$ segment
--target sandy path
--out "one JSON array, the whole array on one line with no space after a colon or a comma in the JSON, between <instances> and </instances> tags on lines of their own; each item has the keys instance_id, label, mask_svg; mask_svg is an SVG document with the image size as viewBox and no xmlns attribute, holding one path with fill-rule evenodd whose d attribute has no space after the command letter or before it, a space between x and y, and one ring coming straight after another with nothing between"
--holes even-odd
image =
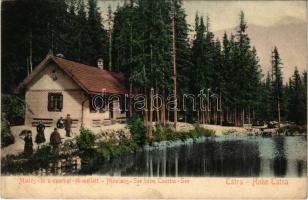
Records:
<instances>
[{"instance_id":1,"label":"sandy path","mask_svg":"<svg viewBox=\"0 0 308 200\"><path fill-rule=\"evenodd\" d=\"M218 136L222 136L224 132L229 131L233 131L240 134L244 134L248 132L246 128L238 127L229 127L217 125L205 124L200 124L200 127L206 128L207 129L214 130L216 135ZM194 129L194 127L193 125L188 123L178 122L177 126L177 130L182 131L189 131L193 129Z\"/></svg>"}]
</instances>

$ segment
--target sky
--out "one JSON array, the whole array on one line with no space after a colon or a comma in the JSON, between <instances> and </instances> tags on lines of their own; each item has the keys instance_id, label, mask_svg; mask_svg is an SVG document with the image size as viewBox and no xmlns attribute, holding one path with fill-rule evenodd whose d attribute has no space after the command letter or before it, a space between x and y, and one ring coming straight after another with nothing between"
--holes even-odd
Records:
<instances>
[{"instance_id":1,"label":"sky","mask_svg":"<svg viewBox=\"0 0 308 200\"><path fill-rule=\"evenodd\" d=\"M242 9L245 14L246 19L249 24L264 26L271 26L275 24L280 22L283 18L288 17L296 18L301 21L306 21L306 1L204 1L198 0L200 1L183 1L183 7L185 8L187 16L187 20L190 24L194 22L195 13L198 12L199 15L208 16L210 17L211 25L211 30L214 31L228 29L237 26L239 18L239 14Z\"/></svg>"},{"instance_id":2,"label":"sky","mask_svg":"<svg viewBox=\"0 0 308 200\"><path fill-rule=\"evenodd\" d=\"M228 29L237 26L238 22L239 13L242 9L245 13L247 21L251 24L266 26L270 26L280 22L284 17L290 17L298 19L300 21L306 21L306 1L224 1L220 0L218 1L188 0L183 0L183 8L185 9L187 16L186 20L190 24L194 24L194 20L196 13L205 16L209 16L211 21L211 30L214 31ZM122 0L98 0L99 4L102 14L106 14L108 5L111 5L113 11L116 9L117 5L122 5L124 1Z\"/></svg>"},{"instance_id":3,"label":"sky","mask_svg":"<svg viewBox=\"0 0 308 200\"><path fill-rule=\"evenodd\" d=\"M227 33L234 32L234 28L238 26L239 20L239 14L242 9L245 14L245 18L248 24L248 32L251 37L252 45L256 46L262 68L265 73L270 69L270 52L274 45L280 47L282 60L285 66L283 70L287 80L292 74L294 70L294 66L298 67L301 72L307 68L307 56L305 53L307 50L307 28L306 24L307 20L306 12L307 8L306 1L289 0L291 1L255 1L251 0L241 1L233 1L213 0L209 1L199 0L183 0L183 6L187 15L186 19L189 24L194 25L194 19L196 14L210 18L210 30L221 38L223 32L227 30ZM108 5L111 5L112 10L116 10L117 5L122 5L125 0L97 0L104 19L106 14ZM292 35L292 30L289 29L294 29L295 34L294 38L290 38Z\"/></svg>"}]
</instances>

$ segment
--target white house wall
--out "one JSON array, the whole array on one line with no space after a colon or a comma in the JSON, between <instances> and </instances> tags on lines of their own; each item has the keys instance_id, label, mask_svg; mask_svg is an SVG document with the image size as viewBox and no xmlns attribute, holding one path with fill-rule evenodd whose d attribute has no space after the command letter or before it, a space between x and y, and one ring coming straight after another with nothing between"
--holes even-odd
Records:
<instances>
[{"instance_id":1,"label":"white house wall","mask_svg":"<svg viewBox=\"0 0 308 200\"><path fill-rule=\"evenodd\" d=\"M81 90L81 88L69 77L55 64L54 63L50 63L40 74L36 76L28 86L28 90L70 90L74 89ZM53 80L52 76L53 72L54 69L57 77L57 80Z\"/></svg>"},{"instance_id":2,"label":"white house wall","mask_svg":"<svg viewBox=\"0 0 308 200\"><path fill-rule=\"evenodd\" d=\"M59 68L55 64L51 63L38 75L32 81L28 86L25 97L26 101L26 112L25 123L30 125L33 121L34 118L53 119L55 124L60 117L66 117L67 114L70 114L73 119L81 119L82 114L81 103L86 97L82 89L69 77ZM48 92L61 92L63 95L63 108L61 112L52 112L48 111ZM56 73L57 78L55 81L52 77L53 71L57 72Z\"/></svg>"},{"instance_id":3,"label":"white house wall","mask_svg":"<svg viewBox=\"0 0 308 200\"><path fill-rule=\"evenodd\" d=\"M93 127L93 120L100 120L101 122L105 121L110 118L109 111L101 113L97 112L96 113L90 112L89 105L88 95L68 76L54 63L49 63L46 67L28 86L25 96L26 104L25 124L30 125L32 124L34 118L53 119L53 126L55 126L56 121L61 117L65 118L67 114L71 114L71 118L78 120L78 127L80 126L82 120L84 126L89 128ZM54 112L48 111L48 92L61 92L63 96L63 108L61 112ZM114 114L114 118L125 117L125 115L115 110ZM54 81L52 77L53 71L57 72L56 73L57 79ZM114 102L114 108L118 108L118 102Z\"/></svg>"}]
</instances>

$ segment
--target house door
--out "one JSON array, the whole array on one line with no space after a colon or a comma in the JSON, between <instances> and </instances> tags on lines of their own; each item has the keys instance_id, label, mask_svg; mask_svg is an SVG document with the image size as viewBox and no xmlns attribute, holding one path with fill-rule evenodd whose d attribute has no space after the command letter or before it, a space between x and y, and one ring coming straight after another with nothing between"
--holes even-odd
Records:
<instances>
[{"instance_id":1,"label":"house door","mask_svg":"<svg viewBox=\"0 0 308 200\"><path fill-rule=\"evenodd\" d=\"M113 109L113 104L115 102L113 102L111 103L110 104L109 113L110 119L113 119L114 118Z\"/></svg>"}]
</instances>

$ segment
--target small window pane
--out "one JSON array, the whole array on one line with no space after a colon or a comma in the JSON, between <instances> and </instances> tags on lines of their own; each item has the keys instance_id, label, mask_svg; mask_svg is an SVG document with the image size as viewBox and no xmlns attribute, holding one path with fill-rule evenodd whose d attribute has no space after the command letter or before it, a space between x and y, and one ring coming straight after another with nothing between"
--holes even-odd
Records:
<instances>
[{"instance_id":1,"label":"small window pane","mask_svg":"<svg viewBox=\"0 0 308 200\"><path fill-rule=\"evenodd\" d=\"M48 110L51 111L60 112L62 109L63 101L63 97L62 93L49 93L48 96Z\"/></svg>"}]
</instances>

